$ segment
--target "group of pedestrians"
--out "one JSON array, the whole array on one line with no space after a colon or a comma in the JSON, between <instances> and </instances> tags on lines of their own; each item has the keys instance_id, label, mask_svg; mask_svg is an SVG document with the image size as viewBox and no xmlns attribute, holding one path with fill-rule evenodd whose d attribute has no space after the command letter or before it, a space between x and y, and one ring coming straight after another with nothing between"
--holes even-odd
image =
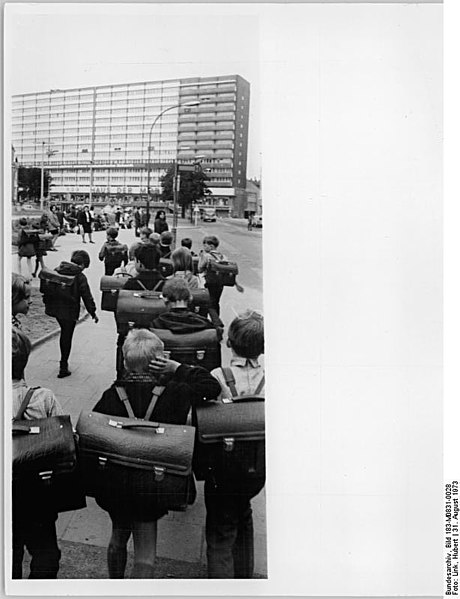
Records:
<instances>
[{"instance_id":1,"label":"group of pedestrians","mask_svg":"<svg viewBox=\"0 0 460 599\"><path fill-rule=\"evenodd\" d=\"M237 395L252 395L263 390L264 372L258 358L264 351L264 333L263 316L250 309L234 318L228 328L227 343L232 355L229 363L232 379L220 368L209 371L199 366L192 366L170 359L164 351L164 344L154 331L159 328L179 334L215 328L218 340L222 339L224 324L220 318L220 304L224 287L216 278L210 264L224 256L218 252L219 240L213 235L204 236L202 250L196 256L189 238L182 239L180 247L172 250L172 237L162 210L155 217L155 232L147 227L139 227L139 238L130 249L117 241L117 227L110 227L99 255L105 266L105 274L121 273L129 275L123 289L142 290L160 289L169 310L154 319L148 327L138 327L118 334L115 382L103 394L92 411L117 416L129 416L131 410L135 418L143 418L152 398L152 393L160 384L164 389L149 416L150 421L185 425L190 409L203 403ZM265 477L249 479L211 469L205 478L206 534L208 574L209 578L252 578L254 569L254 537L250 500L264 487ZM134 567L131 578L154 578L158 520L168 512L158 508L150 496L141 494L134 497L124 488L116 492L99 492L95 501L110 515L112 528L107 550L108 573L110 578L124 578L127 560L127 543L132 534L134 542ZM70 377L69 361L73 333L79 316L81 299L94 322L98 322L95 303L84 272L90 265L90 256L83 250L75 250L68 261L63 261L55 270L69 285L62 284L60 292L41 287L46 314L55 317L61 329L59 342L61 354L58 378ZM13 577L21 578L24 546L32 556L30 578L57 578L60 555L55 529L56 513L49 509L24 515L21 499L13 497ZM30 300L30 288L26 279L13 273L12 289L13 329L12 333L13 415L17 411L29 388L24 379L24 371L30 352L30 342L21 330L17 315L27 313ZM47 417L63 413L59 403L50 390L34 389L24 418ZM205 284L210 296L210 316L206 317L190 310L191 291ZM165 279L158 266L162 256L172 260L173 274ZM119 395L119 386L124 389L130 410ZM198 262L198 276L194 263Z\"/></svg>"}]
</instances>

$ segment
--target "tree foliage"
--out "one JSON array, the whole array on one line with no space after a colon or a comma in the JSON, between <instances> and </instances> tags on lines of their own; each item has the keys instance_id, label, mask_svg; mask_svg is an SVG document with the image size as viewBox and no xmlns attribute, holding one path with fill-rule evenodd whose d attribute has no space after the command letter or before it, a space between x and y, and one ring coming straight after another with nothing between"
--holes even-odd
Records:
<instances>
[{"instance_id":1,"label":"tree foliage","mask_svg":"<svg viewBox=\"0 0 460 599\"><path fill-rule=\"evenodd\" d=\"M18 187L23 189L18 193L21 200L31 199L39 200L41 191L41 169L37 167L19 167L18 172ZM44 196L46 197L49 191L52 178L48 170L44 170Z\"/></svg>"},{"instance_id":2,"label":"tree foliage","mask_svg":"<svg viewBox=\"0 0 460 599\"><path fill-rule=\"evenodd\" d=\"M182 215L184 216L186 208L190 206L192 203L212 194L206 184L209 179L205 173L200 170L199 172L180 172L180 189L178 199L179 204L182 208ZM175 165L171 164L166 173L161 178L162 191L161 196L162 200L166 202L171 202L174 200L173 191L173 182L175 169Z\"/></svg>"}]
</instances>

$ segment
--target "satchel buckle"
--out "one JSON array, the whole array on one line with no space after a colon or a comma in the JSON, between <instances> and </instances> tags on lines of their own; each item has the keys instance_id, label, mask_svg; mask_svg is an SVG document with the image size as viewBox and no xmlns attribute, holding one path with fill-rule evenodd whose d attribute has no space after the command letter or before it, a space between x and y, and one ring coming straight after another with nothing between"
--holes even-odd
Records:
<instances>
[{"instance_id":1,"label":"satchel buckle","mask_svg":"<svg viewBox=\"0 0 460 599\"><path fill-rule=\"evenodd\" d=\"M31 426L29 429L29 434L39 434L40 432L40 427L38 426Z\"/></svg>"},{"instance_id":2,"label":"satchel buckle","mask_svg":"<svg viewBox=\"0 0 460 599\"><path fill-rule=\"evenodd\" d=\"M99 467L101 468L105 468L107 465L107 458L99 456L98 459Z\"/></svg>"},{"instance_id":3,"label":"satchel buckle","mask_svg":"<svg viewBox=\"0 0 460 599\"><path fill-rule=\"evenodd\" d=\"M45 471L39 472L39 476L44 483L46 484L50 484L53 472L52 470L48 471Z\"/></svg>"},{"instance_id":4,"label":"satchel buckle","mask_svg":"<svg viewBox=\"0 0 460 599\"><path fill-rule=\"evenodd\" d=\"M197 350L196 352L196 356L198 360L203 360L205 356L205 350Z\"/></svg>"},{"instance_id":5,"label":"satchel buckle","mask_svg":"<svg viewBox=\"0 0 460 599\"><path fill-rule=\"evenodd\" d=\"M154 473L155 481L161 481L164 479L165 473L165 468L163 467L158 466L154 466Z\"/></svg>"},{"instance_id":6,"label":"satchel buckle","mask_svg":"<svg viewBox=\"0 0 460 599\"><path fill-rule=\"evenodd\" d=\"M108 425L115 428L123 428L123 427L122 423L111 419L108 421Z\"/></svg>"},{"instance_id":7,"label":"satchel buckle","mask_svg":"<svg viewBox=\"0 0 460 599\"><path fill-rule=\"evenodd\" d=\"M233 450L234 448L234 438L225 438L223 439L224 445L224 451L229 452Z\"/></svg>"}]
</instances>

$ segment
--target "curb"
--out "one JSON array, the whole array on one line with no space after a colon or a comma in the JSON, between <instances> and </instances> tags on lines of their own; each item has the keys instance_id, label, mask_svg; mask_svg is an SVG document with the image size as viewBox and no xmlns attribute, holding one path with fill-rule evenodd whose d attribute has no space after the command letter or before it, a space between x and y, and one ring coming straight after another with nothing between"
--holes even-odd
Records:
<instances>
[{"instance_id":1,"label":"curb","mask_svg":"<svg viewBox=\"0 0 460 599\"><path fill-rule=\"evenodd\" d=\"M48 333L47 333L35 341L31 343L31 349L33 350L47 341L58 335L60 332L60 328L58 328ZM82 317L77 320L77 325L83 322L90 316L86 310Z\"/></svg>"}]
</instances>

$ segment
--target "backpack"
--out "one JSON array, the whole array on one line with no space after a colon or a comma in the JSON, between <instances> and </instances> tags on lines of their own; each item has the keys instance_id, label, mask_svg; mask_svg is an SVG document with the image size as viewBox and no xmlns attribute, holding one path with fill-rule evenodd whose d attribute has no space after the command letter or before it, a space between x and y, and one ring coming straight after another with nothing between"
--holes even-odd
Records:
<instances>
[{"instance_id":1,"label":"backpack","mask_svg":"<svg viewBox=\"0 0 460 599\"><path fill-rule=\"evenodd\" d=\"M195 408L194 418L197 429L197 438L194 465L195 476L199 481L211 476L220 481L227 481L245 490L249 495L254 496L262 489L265 483L265 430L264 397L260 394L264 386L264 377L253 395L238 396L235 386L235 381L231 368L221 368L225 380L232 393L232 397L213 401L204 402Z\"/></svg>"},{"instance_id":2,"label":"backpack","mask_svg":"<svg viewBox=\"0 0 460 599\"><path fill-rule=\"evenodd\" d=\"M55 304L80 304L80 299L77 286L77 275L63 275L54 270L44 268L39 272L40 286L40 292L44 295L43 299L45 304L50 301Z\"/></svg>"},{"instance_id":3,"label":"backpack","mask_svg":"<svg viewBox=\"0 0 460 599\"><path fill-rule=\"evenodd\" d=\"M106 260L110 262L117 262L121 263L125 254L127 255L127 247L123 244L118 243L113 245L106 244Z\"/></svg>"},{"instance_id":4,"label":"backpack","mask_svg":"<svg viewBox=\"0 0 460 599\"><path fill-rule=\"evenodd\" d=\"M228 261L223 255L218 252L209 252L214 259L209 261L208 270L208 277L213 282L219 283L224 286L234 286L236 281L236 276L238 273L238 265L234 262Z\"/></svg>"}]
</instances>

